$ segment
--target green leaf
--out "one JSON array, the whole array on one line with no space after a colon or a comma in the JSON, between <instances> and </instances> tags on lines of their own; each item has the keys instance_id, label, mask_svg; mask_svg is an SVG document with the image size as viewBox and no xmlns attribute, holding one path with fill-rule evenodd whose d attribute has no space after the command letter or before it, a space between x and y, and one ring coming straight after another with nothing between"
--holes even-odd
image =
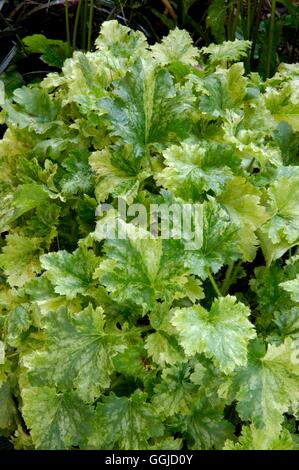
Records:
<instances>
[{"instance_id":1,"label":"green leaf","mask_svg":"<svg viewBox=\"0 0 299 470\"><path fill-rule=\"evenodd\" d=\"M203 193L212 190L217 193L222 189L226 181L231 178L233 174L231 168L236 166L231 147L214 143L208 144L204 143L190 144L184 142L179 146L172 146L163 152L166 166L157 176L157 182L170 190L173 194L186 200L196 201L201 200Z\"/></svg>"},{"instance_id":2,"label":"green leaf","mask_svg":"<svg viewBox=\"0 0 299 470\"><path fill-rule=\"evenodd\" d=\"M167 437L165 438L159 439L155 439L153 444L148 447L148 450L154 450L154 451L158 450L165 451L165 449L170 450L181 450L183 445L182 439L180 438Z\"/></svg>"},{"instance_id":3,"label":"green leaf","mask_svg":"<svg viewBox=\"0 0 299 470\"><path fill-rule=\"evenodd\" d=\"M244 426L242 432L241 436L239 438L237 443L232 442L234 441L226 440L224 450L294 450L294 444L290 433L284 428L279 435L273 438L271 434L271 429L263 428L265 429L257 429L253 425L249 426Z\"/></svg>"},{"instance_id":4,"label":"green leaf","mask_svg":"<svg viewBox=\"0 0 299 470\"><path fill-rule=\"evenodd\" d=\"M284 270L280 267L278 263L273 263L269 268L261 267L256 268L254 272L255 274L255 280L253 277L250 282L251 289L256 293L259 309L261 314L257 320L261 327L265 328L269 325L273 318L274 313L283 311L286 307L288 314L292 306L290 303L288 294L285 292L280 284L288 278Z\"/></svg>"},{"instance_id":5,"label":"green leaf","mask_svg":"<svg viewBox=\"0 0 299 470\"><path fill-rule=\"evenodd\" d=\"M299 302L299 275L297 275L295 279L281 283L280 286L286 291L291 293L291 299L295 302Z\"/></svg>"},{"instance_id":6,"label":"green leaf","mask_svg":"<svg viewBox=\"0 0 299 470\"><path fill-rule=\"evenodd\" d=\"M42 134L50 128L57 115L58 106L45 91L37 87L33 88L23 87L15 90L12 96L11 102L6 102L4 108L8 112L8 117L7 119L9 124L17 125L21 129L27 128L32 129L39 134Z\"/></svg>"},{"instance_id":7,"label":"green leaf","mask_svg":"<svg viewBox=\"0 0 299 470\"><path fill-rule=\"evenodd\" d=\"M202 284L200 280L194 276L189 276L188 281L185 286L186 288L186 294L189 299L190 299L192 303L196 303L197 300L202 300L205 296L202 286Z\"/></svg>"},{"instance_id":8,"label":"green leaf","mask_svg":"<svg viewBox=\"0 0 299 470\"><path fill-rule=\"evenodd\" d=\"M24 364L28 370L31 382L38 385L53 384L64 390L76 388L79 396L86 402L92 401L100 395L101 390L107 388L110 383L110 375L113 369L111 357L124 348L121 344L113 346L113 341L105 331L105 319L101 306L94 310L90 305L80 313L71 314L65 309L61 309L54 313L49 314L45 321L45 332L47 340L46 349L37 351L23 358Z\"/></svg>"},{"instance_id":9,"label":"green leaf","mask_svg":"<svg viewBox=\"0 0 299 470\"><path fill-rule=\"evenodd\" d=\"M0 385L0 430L13 430L15 426L15 421L17 412L15 404L12 396L11 389L9 381L6 381Z\"/></svg>"},{"instance_id":10,"label":"green leaf","mask_svg":"<svg viewBox=\"0 0 299 470\"><path fill-rule=\"evenodd\" d=\"M26 221L26 227L24 233L28 236L35 236L39 237L44 238L45 243L48 247L53 240L53 239L57 238L57 227L59 224L59 217L61 213L61 209L57 204L48 202L48 203L37 207L35 213L31 218Z\"/></svg>"},{"instance_id":11,"label":"green leaf","mask_svg":"<svg viewBox=\"0 0 299 470\"><path fill-rule=\"evenodd\" d=\"M171 30L167 36L163 38L161 44L156 44L151 47L151 51L153 56L159 64L163 65L167 65L172 63L179 62L189 65L196 65L197 61L196 60L199 54L198 50L192 45L192 40L190 36L186 31L177 29Z\"/></svg>"},{"instance_id":12,"label":"green leaf","mask_svg":"<svg viewBox=\"0 0 299 470\"><path fill-rule=\"evenodd\" d=\"M163 367L167 364L173 365L181 362L184 360L184 356L175 338L169 335L162 331L158 331L149 335L145 343L145 347L149 355L155 363Z\"/></svg>"},{"instance_id":13,"label":"green leaf","mask_svg":"<svg viewBox=\"0 0 299 470\"><path fill-rule=\"evenodd\" d=\"M286 309L279 312L275 312L273 321L277 327L280 340L284 341L288 337L289 337L297 341L299 332L299 307L294 307L290 310Z\"/></svg>"},{"instance_id":14,"label":"green leaf","mask_svg":"<svg viewBox=\"0 0 299 470\"><path fill-rule=\"evenodd\" d=\"M45 274L27 283L24 287L24 293L28 296L30 301L37 309L41 313L42 317L52 311L57 311L59 308L64 307L68 308L68 310L74 313L81 310L81 305L79 299L66 298L65 296L60 295L56 293L53 286L45 273Z\"/></svg>"},{"instance_id":15,"label":"green leaf","mask_svg":"<svg viewBox=\"0 0 299 470\"><path fill-rule=\"evenodd\" d=\"M291 126L287 122L281 121L276 128L273 133L274 137L280 148L282 154L284 165L290 165L294 164L295 166L298 161L297 151L299 142L298 134L294 132Z\"/></svg>"},{"instance_id":16,"label":"green leaf","mask_svg":"<svg viewBox=\"0 0 299 470\"><path fill-rule=\"evenodd\" d=\"M152 402L158 412L165 416L172 416L178 413L185 415L190 414L190 410L193 403L198 397L196 395L197 388L188 380L190 373L188 365L185 362L180 365L171 367L163 370L162 375L162 381L155 388Z\"/></svg>"},{"instance_id":17,"label":"green leaf","mask_svg":"<svg viewBox=\"0 0 299 470\"><path fill-rule=\"evenodd\" d=\"M10 65L1 75L0 89L1 89L1 85L3 82L5 90L5 93L8 98L11 98L12 95L15 90L16 89L21 87L23 86L25 82L23 77L19 71L17 70L17 66L15 65ZM4 95L5 94L1 95L2 91L1 90L0 96L0 100L1 106L3 105L5 101Z\"/></svg>"},{"instance_id":18,"label":"green leaf","mask_svg":"<svg viewBox=\"0 0 299 470\"><path fill-rule=\"evenodd\" d=\"M148 440L153 437L157 437L163 435L163 427L159 420L155 415L154 407L146 402L146 394L137 389L130 397L119 397L112 395L103 398L103 403L97 404L95 426L92 434L90 437L89 444L91 448L135 450L148 448Z\"/></svg>"},{"instance_id":19,"label":"green leaf","mask_svg":"<svg viewBox=\"0 0 299 470\"><path fill-rule=\"evenodd\" d=\"M289 178L284 177L272 184L268 192L269 197L270 209L273 214L271 220L264 228L263 231L268 230L269 236L274 243L278 243L282 237L286 237L287 241L291 244L298 239L298 235L299 227L298 223L299 209L299 205L297 202L297 198L299 194L299 177Z\"/></svg>"},{"instance_id":20,"label":"green leaf","mask_svg":"<svg viewBox=\"0 0 299 470\"><path fill-rule=\"evenodd\" d=\"M191 272L197 275L203 280L207 278L209 269L215 273L225 264L229 264L232 261L237 260L241 253L239 246L239 230L237 225L233 223L229 214L211 197L210 200L205 202L203 206L203 242L200 250L189 251L186 255L186 265L190 268Z\"/></svg>"},{"instance_id":21,"label":"green leaf","mask_svg":"<svg viewBox=\"0 0 299 470\"><path fill-rule=\"evenodd\" d=\"M242 58L246 57L248 51L251 46L251 42L247 40L240 40L236 39L233 41L227 41L220 44L211 44L207 47L202 48L202 52L209 55L209 62L213 65L229 61L238 61Z\"/></svg>"},{"instance_id":22,"label":"green leaf","mask_svg":"<svg viewBox=\"0 0 299 470\"><path fill-rule=\"evenodd\" d=\"M179 338L179 342L183 347L187 356L192 356L197 353L204 353L214 361L215 366L227 374L231 372L237 367L241 365L245 365L247 361L247 347L249 340L255 337L255 333L253 325L249 321L250 309L243 304L237 302L235 297L231 296L226 297L217 299L213 303L210 312L198 305L188 308L174 309L173 314L172 323L177 329Z\"/></svg>"},{"instance_id":23,"label":"green leaf","mask_svg":"<svg viewBox=\"0 0 299 470\"><path fill-rule=\"evenodd\" d=\"M268 264L282 255L289 248L299 243L299 205L297 201L299 193L299 181L298 176L294 175L293 177L282 177L272 183L267 192L268 202L268 211L270 215L270 220L264 224L258 232L265 258Z\"/></svg>"},{"instance_id":24,"label":"green leaf","mask_svg":"<svg viewBox=\"0 0 299 470\"><path fill-rule=\"evenodd\" d=\"M62 92L61 96L64 105L68 103L78 105L81 113L76 116L76 122L75 127L80 126L82 131L82 137L87 128L95 137L101 135L101 132L95 132L94 123L81 117L88 115L92 118L92 113L98 112L99 108L98 104L100 99L105 95L105 87L114 79L119 76L114 74L109 66L109 58L104 58L103 54L97 53L92 54L79 51L75 51L72 58L65 61L63 68L63 75L59 75L55 73L49 74L42 82L41 87L51 92L58 87ZM65 135L60 135L61 138L65 144ZM69 127L65 130L69 133L70 129ZM95 115L93 120L98 121Z\"/></svg>"},{"instance_id":25,"label":"green leaf","mask_svg":"<svg viewBox=\"0 0 299 470\"><path fill-rule=\"evenodd\" d=\"M227 114L228 110L238 109L243 101L246 93L246 80L244 76L244 68L242 63L235 64L228 70L221 69L212 74L206 76L199 81L200 89L203 93L203 95L200 99L200 109L213 118L223 117Z\"/></svg>"},{"instance_id":26,"label":"green leaf","mask_svg":"<svg viewBox=\"0 0 299 470\"><path fill-rule=\"evenodd\" d=\"M146 367L147 355L145 350L143 344L139 344L135 345L131 345L122 352L118 354L112 358L114 368L118 372L126 376L139 377L142 379L144 378L147 370Z\"/></svg>"},{"instance_id":27,"label":"green leaf","mask_svg":"<svg viewBox=\"0 0 299 470\"><path fill-rule=\"evenodd\" d=\"M77 294L88 295L88 290L92 281L93 272L99 261L93 252L84 248L80 247L73 253L69 253L65 251L60 251L56 253L51 253L41 256L41 264L44 269L47 270L47 276L53 285L56 293L66 296L71 299L75 297Z\"/></svg>"},{"instance_id":28,"label":"green leaf","mask_svg":"<svg viewBox=\"0 0 299 470\"><path fill-rule=\"evenodd\" d=\"M234 429L233 425L223 418L222 410L218 409L205 400L203 400L198 402L196 406L193 408L192 413L188 416L186 418L187 429L186 430L188 438L191 438L191 448L196 450L201 449L201 450L214 449L222 449L225 440L232 436Z\"/></svg>"},{"instance_id":29,"label":"green leaf","mask_svg":"<svg viewBox=\"0 0 299 470\"><path fill-rule=\"evenodd\" d=\"M122 224L126 234L122 239L107 239L104 246L107 257L96 271L95 275L111 294L116 301L121 302L128 300L142 306L145 311L153 308L157 299L168 300L185 296L184 286L187 282L188 271L182 263L182 251L180 247L170 241L154 237L148 232L131 224Z\"/></svg>"},{"instance_id":30,"label":"green leaf","mask_svg":"<svg viewBox=\"0 0 299 470\"><path fill-rule=\"evenodd\" d=\"M106 53L108 57L124 58L133 60L137 57L146 55L146 49L147 45L146 38L141 31L134 31L114 20L102 22L100 36L95 40L95 45L98 50L103 53Z\"/></svg>"},{"instance_id":31,"label":"green leaf","mask_svg":"<svg viewBox=\"0 0 299 470\"><path fill-rule=\"evenodd\" d=\"M89 161L91 167L97 175L96 192L97 200L101 202L106 200L110 193L115 197L120 197L126 201L131 202L138 192L141 182L151 174L146 170L139 170L140 160L135 158L131 146L126 146L116 150L105 149L95 152L90 156Z\"/></svg>"},{"instance_id":32,"label":"green leaf","mask_svg":"<svg viewBox=\"0 0 299 470\"><path fill-rule=\"evenodd\" d=\"M27 51L30 53L41 53L41 60L47 64L56 67L62 67L64 61L68 56L68 45L65 41L49 39L41 34L33 34L35 35L27 36L21 40L26 47Z\"/></svg>"},{"instance_id":33,"label":"green leaf","mask_svg":"<svg viewBox=\"0 0 299 470\"><path fill-rule=\"evenodd\" d=\"M133 145L135 155L141 157L150 144L164 145L182 138L186 136L190 123L189 115L193 99L191 94L186 90L176 88L170 74L164 69L155 69L151 62L138 60L131 68L125 77L116 82L112 97L106 98L101 101L101 106L108 115L112 135L117 137L125 143Z\"/></svg>"},{"instance_id":34,"label":"green leaf","mask_svg":"<svg viewBox=\"0 0 299 470\"><path fill-rule=\"evenodd\" d=\"M247 421L251 421L255 427L259 428L268 427L271 431L271 435L274 436L279 432L283 418L283 414L291 410L297 410L299 399L298 387L299 383L299 369L298 360L292 360L292 342L286 340L285 343L277 347L270 345L266 354L263 358L253 352L250 353L247 367L241 368L236 371L232 387L233 394L238 401L237 408L239 414L242 420Z\"/></svg>"},{"instance_id":35,"label":"green leaf","mask_svg":"<svg viewBox=\"0 0 299 470\"><path fill-rule=\"evenodd\" d=\"M31 387L22 390L22 396L24 404L22 410L27 426L31 431L31 435L36 449L45 450L61 450L68 449L74 446L84 445L91 431L94 413L92 408L81 401L75 392L71 391L64 393L57 392L54 388L46 387Z\"/></svg>"},{"instance_id":36,"label":"green leaf","mask_svg":"<svg viewBox=\"0 0 299 470\"><path fill-rule=\"evenodd\" d=\"M72 155L65 159L62 166L66 169L66 173L63 177L60 182L62 193L68 196L78 193L86 193L90 192L93 186L93 173L90 168L88 161L89 152L85 152L81 150L74 151Z\"/></svg>"},{"instance_id":37,"label":"green leaf","mask_svg":"<svg viewBox=\"0 0 299 470\"><path fill-rule=\"evenodd\" d=\"M299 130L299 103L297 94L296 89L297 83L295 79L293 82L286 83L278 90L271 87L267 88L265 96L265 102L267 107L271 113L278 122L282 121L287 122L297 133Z\"/></svg>"},{"instance_id":38,"label":"green leaf","mask_svg":"<svg viewBox=\"0 0 299 470\"><path fill-rule=\"evenodd\" d=\"M8 195L3 201L3 205L0 210L0 228L1 232L10 226L12 222L16 220L21 216L31 210L37 208L41 206L45 203L49 203L49 197L45 189L41 185L33 183L32 184L28 183L30 184L19 185L14 194L12 195Z\"/></svg>"},{"instance_id":39,"label":"green leaf","mask_svg":"<svg viewBox=\"0 0 299 470\"><path fill-rule=\"evenodd\" d=\"M8 283L12 286L22 287L25 283L33 278L36 274L40 273L41 269L39 258L42 249L41 247L42 239L38 238L28 238L15 234L11 234L6 237L7 243L0 255L0 266L3 270L7 278Z\"/></svg>"},{"instance_id":40,"label":"green leaf","mask_svg":"<svg viewBox=\"0 0 299 470\"><path fill-rule=\"evenodd\" d=\"M269 163L276 167L282 165L281 153L277 146L266 137L269 131L275 130L275 123L270 113L266 108L262 97L257 97L250 108L245 107L244 111L239 109L226 109L223 114L223 121L222 128L224 133L223 138L225 142L235 146L237 152L241 158L248 162L247 167L256 166L256 161L262 167ZM213 106L218 107L218 111L215 115L221 115L221 98L215 98L215 105L213 105L213 94L211 94L211 112L213 112ZM238 86L239 80L235 79L233 89ZM209 99L205 102L209 105Z\"/></svg>"},{"instance_id":41,"label":"green leaf","mask_svg":"<svg viewBox=\"0 0 299 470\"><path fill-rule=\"evenodd\" d=\"M25 339L28 331L32 323L32 319L29 311L28 304L22 304L24 305L19 305L9 313L6 322L6 340L9 345L15 347L19 347Z\"/></svg>"},{"instance_id":42,"label":"green leaf","mask_svg":"<svg viewBox=\"0 0 299 470\"><path fill-rule=\"evenodd\" d=\"M264 224L268 218L265 207L261 206L260 191L242 177L235 177L227 182L225 189L217 199L228 211L233 222L239 226L240 247L243 253L244 259L251 262L254 258L256 253L256 248L259 242L255 234L256 230Z\"/></svg>"}]
</instances>

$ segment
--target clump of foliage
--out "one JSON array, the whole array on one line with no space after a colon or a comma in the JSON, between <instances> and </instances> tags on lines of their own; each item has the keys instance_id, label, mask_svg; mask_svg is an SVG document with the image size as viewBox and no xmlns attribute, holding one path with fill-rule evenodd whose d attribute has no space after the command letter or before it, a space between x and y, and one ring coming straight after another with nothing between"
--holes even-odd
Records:
<instances>
[{"instance_id":1,"label":"clump of foliage","mask_svg":"<svg viewBox=\"0 0 299 470\"><path fill-rule=\"evenodd\" d=\"M0 96L1 120L8 127L0 144L0 229L1 235L0 274L0 427L2 435L8 436L18 449L108 449L287 449L298 449L297 424L299 399L298 329L299 325L299 260L296 248L299 242L298 89L299 66L282 64L275 76L264 83L256 73L245 77L242 59L250 47L249 41L228 42L197 50L187 32L175 29L161 43L149 47L143 35L111 21L104 23L94 52L77 52L65 62L61 73L50 73L41 83L17 89L7 98L2 83ZM103 227L120 218L117 209L118 197L128 204L199 203L203 212L203 239L200 247L188 251L185 239L153 237L148 228L138 228L129 220L122 220L128 236L122 239L109 238ZM115 208L101 215L97 209L105 201Z\"/></svg>"}]
</instances>

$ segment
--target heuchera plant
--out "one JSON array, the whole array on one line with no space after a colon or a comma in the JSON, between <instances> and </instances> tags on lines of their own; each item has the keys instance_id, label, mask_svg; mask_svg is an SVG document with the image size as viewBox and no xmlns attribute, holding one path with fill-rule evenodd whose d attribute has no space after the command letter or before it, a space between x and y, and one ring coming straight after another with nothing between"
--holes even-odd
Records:
<instances>
[{"instance_id":1,"label":"heuchera plant","mask_svg":"<svg viewBox=\"0 0 299 470\"><path fill-rule=\"evenodd\" d=\"M160 43L149 47L143 35L112 21L104 23L93 53L76 52L72 59L66 60L61 73L51 73L40 83L17 89L7 97L2 83L0 96L1 120L8 127L0 144L1 243L0 266L0 430L20 449L181 449L298 449L299 445L296 421L299 415L299 269L299 170L297 153L299 124L299 66L282 64L274 77L263 82L255 72L246 77L241 60L251 47L248 41L229 42L197 50L186 31L174 30ZM131 219L121 221L128 236L110 238L102 228L118 218L118 199L128 205L136 202L149 210L151 204L199 204L202 209L202 242L196 249L187 249L184 238L154 236L148 227L138 228ZM111 204L105 213L97 210L102 202Z\"/></svg>"}]
</instances>

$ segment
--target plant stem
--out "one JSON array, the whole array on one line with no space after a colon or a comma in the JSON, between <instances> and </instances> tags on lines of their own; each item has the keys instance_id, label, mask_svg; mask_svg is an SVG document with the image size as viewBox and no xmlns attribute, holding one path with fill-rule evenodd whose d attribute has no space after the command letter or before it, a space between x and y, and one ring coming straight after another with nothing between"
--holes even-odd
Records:
<instances>
[{"instance_id":1,"label":"plant stem","mask_svg":"<svg viewBox=\"0 0 299 470\"><path fill-rule=\"evenodd\" d=\"M234 268L234 263L231 263L228 267L226 271L225 277L222 285L222 289L221 290L223 295L225 295L227 291L229 286L230 286L231 278L232 273Z\"/></svg>"},{"instance_id":2,"label":"plant stem","mask_svg":"<svg viewBox=\"0 0 299 470\"><path fill-rule=\"evenodd\" d=\"M8 353L10 352L6 353L6 357L9 359L18 355L19 355L19 351L15 351L10 353Z\"/></svg>"},{"instance_id":3,"label":"plant stem","mask_svg":"<svg viewBox=\"0 0 299 470\"><path fill-rule=\"evenodd\" d=\"M248 0L247 3L247 13L246 32L246 38L247 40L251 40L252 22L252 3L251 5L252 0ZM250 56L248 52L244 62L245 63L245 67L246 73L249 73L250 71Z\"/></svg>"},{"instance_id":4,"label":"plant stem","mask_svg":"<svg viewBox=\"0 0 299 470\"><path fill-rule=\"evenodd\" d=\"M296 31L293 37L293 40L291 48L291 63L295 62L295 56L296 48L298 37L298 28L296 28Z\"/></svg>"},{"instance_id":5,"label":"plant stem","mask_svg":"<svg viewBox=\"0 0 299 470\"><path fill-rule=\"evenodd\" d=\"M79 1L76 12L75 22L73 32L73 51L76 47L77 39L78 26L80 17L82 2L82 0L79 0Z\"/></svg>"},{"instance_id":6,"label":"plant stem","mask_svg":"<svg viewBox=\"0 0 299 470\"><path fill-rule=\"evenodd\" d=\"M255 32L254 29L256 22L256 17L258 12L259 6L259 0L253 0L252 16L251 20L251 32L250 37L251 35L251 41L253 37Z\"/></svg>"},{"instance_id":7,"label":"plant stem","mask_svg":"<svg viewBox=\"0 0 299 470\"><path fill-rule=\"evenodd\" d=\"M236 281L236 275L238 274L238 270L242 263L242 260L239 260L236 264L234 263L230 264L226 272L224 281L222 287L222 295L226 295L229 290L230 286Z\"/></svg>"},{"instance_id":8,"label":"plant stem","mask_svg":"<svg viewBox=\"0 0 299 470\"><path fill-rule=\"evenodd\" d=\"M234 41L235 39L237 24L239 16L240 8L240 1L242 0L237 0L232 4L229 19L229 29L228 27L229 35L229 39L230 41Z\"/></svg>"},{"instance_id":9,"label":"plant stem","mask_svg":"<svg viewBox=\"0 0 299 470\"><path fill-rule=\"evenodd\" d=\"M250 40L251 26L251 0L248 0L247 3L247 39Z\"/></svg>"},{"instance_id":10,"label":"plant stem","mask_svg":"<svg viewBox=\"0 0 299 470\"><path fill-rule=\"evenodd\" d=\"M91 49L91 40L92 32L93 20L94 4L94 0L90 0L89 20L88 23L88 35L87 46L87 50L90 51Z\"/></svg>"},{"instance_id":11,"label":"plant stem","mask_svg":"<svg viewBox=\"0 0 299 470\"><path fill-rule=\"evenodd\" d=\"M227 23L226 34L227 32L226 37L227 35L226 39L228 40L232 40L231 38L232 22L234 6L233 4L228 10L227 14L227 18L226 25Z\"/></svg>"},{"instance_id":12,"label":"plant stem","mask_svg":"<svg viewBox=\"0 0 299 470\"><path fill-rule=\"evenodd\" d=\"M65 0L65 19L66 33L68 48L68 53L70 56L71 52L71 44L70 33L69 16L69 1L67 0Z\"/></svg>"},{"instance_id":13,"label":"plant stem","mask_svg":"<svg viewBox=\"0 0 299 470\"><path fill-rule=\"evenodd\" d=\"M88 0L85 0L84 3L83 15L82 22L82 49L85 50L86 50L86 34L87 24L88 6Z\"/></svg>"},{"instance_id":14,"label":"plant stem","mask_svg":"<svg viewBox=\"0 0 299 470\"><path fill-rule=\"evenodd\" d=\"M237 26L240 12L241 4L241 0L237 0L236 8L236 12L234 16L234 19L232 23L231 30L231 40L234 40L236 35Z\"/></svg>"},{"instance_id":15,"label":"plant stem","mask_svg":"<svg viewBox=\"0 0 299 470\"><path fill-rule=\"evenodd\" d=\"M269 34L268 51L266 65L266 74L265 78L268 78L270 75L271 62L273 42L274 32L275 22L276 4L276 0L272 0L271 5L271 10L270 27Z\"/></svg>"},{"instance_id":16,"label":"plant stem","mask_svg":"<svg viewBox=\"0 0 299 470\"><path fill-rule=\"evenodd\" d=\"M169 14L171 18L175 21L177 21L177 15L174 10L169 0L161 0L165 8ZM179 6L178 4L178 8L179 10Z\"/></svg>"},{"instance_id":17,"label":"plant stem","mask_svg":"<svg viewBox=\"0 0 299 470\"><path fill-rule=\"evenodd\" d=\"M222 295L214 279L214 278L209 269L207 271L209 279L214 289L214 290L218 297L221 297Z\"/></svg>"},{"instance_id":18,"label":"plant stem","mask_svg":"<svg viewBox=\"0 0 299 470\"><path fill-rule=\"evenodd\" d=\"M255 13L255 17L253 26L252 37L252 44L250 58L250 62L252 66L252 64L254 59L254 55L257 41L258 34L260 23L262 10L263 0L259 0L257 7L256 6L257 13Z\"/></svg>"}]
</instances>

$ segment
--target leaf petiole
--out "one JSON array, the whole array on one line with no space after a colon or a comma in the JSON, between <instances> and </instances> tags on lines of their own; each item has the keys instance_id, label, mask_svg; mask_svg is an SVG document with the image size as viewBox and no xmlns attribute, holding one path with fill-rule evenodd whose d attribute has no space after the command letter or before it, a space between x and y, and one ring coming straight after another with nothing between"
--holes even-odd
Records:
<instances>
[{"instance_id":1,"label":"leaf petiole","mask_svg":"<svg viewBox=\"0 0 299 470\"><path fill-rule=\"evenodd\" d=\"M222 297L222 294L219 289L216 283L214 278L209 269L207 271L209 279L214 289L214 290L218 297Z\"/></svg>"}]
</instances>

